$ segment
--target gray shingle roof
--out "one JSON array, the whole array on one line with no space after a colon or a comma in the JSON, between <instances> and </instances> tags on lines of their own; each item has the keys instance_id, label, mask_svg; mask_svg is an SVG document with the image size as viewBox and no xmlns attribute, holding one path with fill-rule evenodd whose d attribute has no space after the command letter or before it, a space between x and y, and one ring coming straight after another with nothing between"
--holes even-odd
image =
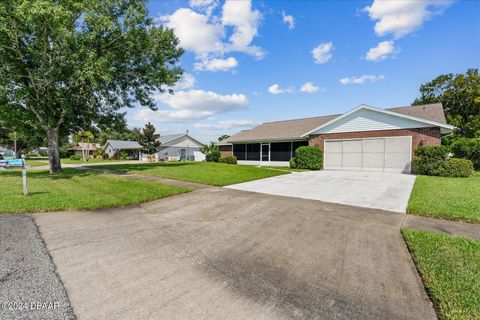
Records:
<instances>
[{"instance_id":1,"label":"gray shingle roof","mask_svg":"<svg viewBox=\"0 0 480 320\"><path fill-rule=\"evenodd\" d=\"M119 150L137 149L141 149L142 147L137 141L133 141L115 140L108 140L105 145L110 144L114 149Z\"/></svg>"},{"instance_id":2,"label":"gray shingle roof","mask_svg":"<svg viewBox=\"0 0 480 320\"><path fill-rule=\"evenodd\" d=\"M340 116L340 114L324 116L280 121L270 122L264 123L250 130L243 130L233 135L225 141L222 141L221 144L234 142L255 141L290 139L298 139L304 134ZM446 124L442 103L413 106L390 108L386 110L424 119Z\"/></svg>"},{"instance_id":3,"label":"gray shingle roof","mask_svg":"<svg viewBox=\"0 0 480 320\"><path fill-rule=\"evenodd\" d=\"M183 134L176 134L166 135L160 136L159 140L161 144L164 144L170 141L175 140L186 135L186 133L181 133Z\"/></svg>"}]
</instances>

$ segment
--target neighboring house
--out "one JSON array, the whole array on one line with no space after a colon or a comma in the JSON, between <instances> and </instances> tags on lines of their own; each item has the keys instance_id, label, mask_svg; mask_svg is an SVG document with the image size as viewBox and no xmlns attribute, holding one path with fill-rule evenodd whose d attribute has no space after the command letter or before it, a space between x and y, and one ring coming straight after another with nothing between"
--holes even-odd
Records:
<instances>
[{"instance_id":1,"label":"neighboring house","mask_svg":"<svg viewBox=\"0 0 480 320\"><path fill-rule=\"evenodd\" d=\"M234 154L237 158L239 164L274 165L286 166L294 155L297 148L305 145L316 146L324 151L324 170L335 170L375 171L388 172L403 172L408 173L412 171L412 160L414 150L420 145L439 145L441 141L441 135L451 133L454 127L446 123L442 104L430 104L386 109L379 109L371 106L363 105L343 114L264 123L250 130L244 130L219 143L219 148L222 156Z\"/></svg>"},{"instance_id":2,"label":"neighboring house","mask_svg":"<svg viewBox=\"0 0 480 320\"><path fill-rule=\"evenodd\" d=\"M187 133L167 135L161 136L159 140L161 144L157 157L158 161L182 161L186 160L191 161L205 161L205 155L199 151L204 145L196 139L190 136L187 131Z\"/></svg>"},{"instance_id":3,"label":"neighboring house","mask_svg":"<svg viewBox=\"0 0 480 320\"><path fill-rule=\"evenodd\" d=\"M121 152L127 152L128 156L138 160L141 152L142 146L136 141L113 140L108 140L104 147L105 152L109 155L110 158L117 154Z\"/></svg>"},{"instance_id":4,"label":"neighboring house","mask_svg":"<svg viewBox=\"0 0 480 320\"><path fill-rule=\"evenodd\" d=\"M48 151L48 147L41 147L37 148L33 150L32 150L31 154L39 156L42 153L47 153L48 155L49 149Z\"/></svg>"},{"instance_id":5,"label":"neighboring house","mask_svg":"<svg viewBox=\"0 0 480 320\"><path fill-rule=\"evenodd\" d=\"M5 147L0 146L0 156L5 157L13 157L15 156L15 152L13 150L5 148Z\"/></svg>"},{"instance_id":6,"label":"neighboring house","mask_svg":"<svg viewBox=\"0 0 480 320\"><path fill-rule=\"evenodd\" d=\"M97 150L100 148L100 144L96 143L78 143L76 146L71 148L67 149L67 153L70 154L78 155L83 156L83 152L88 153L89 156L95 156Z\"/></svg>"}]
</instances>

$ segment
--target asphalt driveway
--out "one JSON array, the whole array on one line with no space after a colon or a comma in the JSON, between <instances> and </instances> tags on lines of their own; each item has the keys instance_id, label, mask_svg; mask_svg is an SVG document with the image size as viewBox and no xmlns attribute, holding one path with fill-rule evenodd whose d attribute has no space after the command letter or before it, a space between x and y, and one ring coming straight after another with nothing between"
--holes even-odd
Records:
<instances>
[{"instance_id":1,"label":"asphalt driveway","mask_svg":"<svg viewBox=\"0 0 480 320\"><path fill-rule=\"evenodd\" d=\"M415 176L406 174L375 172L335 171L322 171L315 171L295 173L233 185L226 187L232 189L264 193L268 194L302 198L369 208L373 208L398 212L406 212L408 202L415 180Z\"/></svg>"},{"instance_id":2,"label":"asphalt driveway","mask_svg":"<svg viewBox=\"0 0 480 320\"><path fill-rule=\"evenodd\" d=\"M81 319L355 319L436 319L433 311L399 231L403 214L320 202L219 188L209 188L139 206L90 212L71 212L33 215L66 289L76 316Z\"/></svg>"}]
</instances>

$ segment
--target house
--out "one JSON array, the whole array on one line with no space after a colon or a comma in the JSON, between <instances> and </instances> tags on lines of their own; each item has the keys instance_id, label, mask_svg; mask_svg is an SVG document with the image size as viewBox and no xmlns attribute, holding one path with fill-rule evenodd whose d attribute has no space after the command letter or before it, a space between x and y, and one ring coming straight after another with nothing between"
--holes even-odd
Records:
<instances>
[{"instance_id":1,"label":"house","mask_svg":"<svg viewBox=\"0 0 480 320\"><path fill-rule=\"evenodd\" d=\"M101 146L97 143L78 143L76 146L71 148L67 149L67 153L70 154L78 155L83 156L83 153L87 154L87 152L89 156L95 156L97 151Z\"/></svg>"},{"instance_id":2,"label":"house","mask_svg":"<svg viewBox=\"0 0 480 320\"><path fill-rule=\"evenodd\" d=\"M307 145L319 147L324 152L324 170L341 170L399 172L408 173L412 171L412 159L414 151L419 145L440 145L442 135L451 133L454 127L446 123L443 106L438 103L434 104L410 106L386 109L381 109L366 105L361 105L343 114L264 123L250 130L244 130L219 143L219 148L222 156L233 155L237 157L239 164L272 165L286 166L298 147Z\"/></svg>"},{"instance_id":3,"label":"house","mask_svg":"<svg viewBox=\"0 0 480 320\"><path fill-rule=\"evenodd\" d=\"M142 146L136 141L114 140L108 140L104 146L104 151L109 155L110 159L121 152L124 152L128 154L128 157L138 160L141 152Z\"/></svg>"},{"instance_id":4,"label":"house","mask_svg":"<svg viewBox=\"0 0 480 320\"><path fill-rule=\"evenodd\" d=\"M159 140L161 144L157 157L158 161L182 161L186 160L191 161L205 161L205 155L199 151L204 145L196 139L190 136L188 132L187 133L175 134L161 136Z\"/></svg>"}]
</instances>

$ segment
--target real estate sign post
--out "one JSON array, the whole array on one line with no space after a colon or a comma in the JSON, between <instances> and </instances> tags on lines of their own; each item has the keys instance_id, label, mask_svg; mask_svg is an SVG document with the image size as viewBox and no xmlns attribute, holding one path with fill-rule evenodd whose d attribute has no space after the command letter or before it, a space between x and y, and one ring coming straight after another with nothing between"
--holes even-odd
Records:
<instances>
[{"instance_id":1,"label":"real estate sign post","mask_svg":"<svg viewBox=\"0 0 480 320\"><path fill-rule=\"evenodd\" d=\"M13 167L22 167L22 173L23 193L26 197L28 194L27 178L26 163L25 159L22 156L22 159L10 159L0 160L0 167L6 168Z\"/></svg>"}]
</instances>

